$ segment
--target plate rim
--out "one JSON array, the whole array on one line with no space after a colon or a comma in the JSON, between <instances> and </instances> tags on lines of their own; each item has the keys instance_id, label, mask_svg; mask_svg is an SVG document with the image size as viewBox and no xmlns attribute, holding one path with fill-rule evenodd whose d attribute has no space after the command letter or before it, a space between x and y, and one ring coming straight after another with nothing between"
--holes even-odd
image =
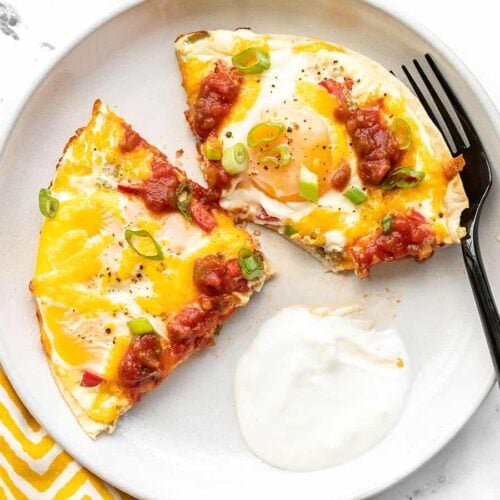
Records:
<instances>
[{"instance_id":1,"label":"plate rim","mask_svg":"<svg viewBox=\"0 0 500 500\"><path fill-rule=\"evenodd\" d=\"M395 19L426 42L454 68L482 105L494 127L494 133L500 142L500 113L492 99L479 81L455 52L440 38L405 10L399 7L385 5L383 0L357 0L361 4L365 4ZM20 118L31 98L35 94L58 64L91 35L117 17L149 1L147 0L129 0L126 4L117 6L101 18L91 23L82 31L68 41L66 47L42 70L36 76L14 106L6 123L5 133L0 139L0 165L6 148ZM367 485L363 492L359 492L352 498L363 499L382 492L396 485L420 469L442 450L472 418L494 386L496 377L492 364L488 373L470 404L469 410L459 422L437 441L431 452L422 454L415 462L413 466L395 476ZM101 470L75 449L71 449L71 442L57 431L49 435L81 465L112 486L135 497L141 497L141 492L129 485L118 475ZM17 374L14 361L3 348L4 344L3 335L0 335L0 364L14 389L30 413L36 418L36 408L29 395L29 391L24 391L25 386Z\"/></svg>"}]
</instances>

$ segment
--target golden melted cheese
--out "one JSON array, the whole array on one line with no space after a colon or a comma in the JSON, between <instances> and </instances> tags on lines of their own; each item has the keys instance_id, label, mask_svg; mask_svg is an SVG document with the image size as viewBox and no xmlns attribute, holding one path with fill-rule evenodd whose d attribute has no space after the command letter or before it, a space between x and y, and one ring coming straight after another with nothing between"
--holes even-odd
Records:
<instances>
[{"instance_id":1,"label":"golden melted cheese","mask_svg":"<svg viewBox=\"0 0 500 500\"><path fill-rule=\"evenodd\" d=\"M198 78L196 74L207 74L218 59L231 65L231 56L245 48L266 46L271 58L271 68L257 75L245 76L239 97L217 134L224 148L240 142L246 145L248 132L257 124L266 120L277 121L304 131L305 141L297 139L293 133L285 133L292 159L290 164L270 173L270 167L254 168L254 151L249 146L250 164L249 171L235 177L230 188L223 193L221 205L239 216L260 223L261 207L282 226L290 225L299 232L292 238L311 246L330 247L329 233L343 238L333 246L339 251L354 243L359 237L379 231L383 217L389 213L405 212L414 208L429 220L436 234L438 244L457 242L461 233L457 218L467 202L459 181L451 187L443 172L443 165L452 158L443 140L415 98L403 85L375 62L335 44L299 37L275 35L260 35L246 30L233 32L219 30L191 45L181 38L176 45L183 82L188 94L188 103L192 104L192 80ZM368 201L355 206L329 185L331 174L343 161L349 164L353 173L350 184L359 188L364 187L357 173L357 159L344 123L334 118L334 110L340 103L318 84L329 77L341 82L348 77L354 82L352 96L361 105L383 98L383 115L389 126L396 117L404 119L412 130L412 144L400 162L400 166L407 166L426 172L423 182L417 187L386 192L375 186L366 186ZM294 164L294 157L318 175L320 194L319 206L305 201L299 194L299 165ZM327 156L317 149L318 138L306 134L322 134L326 125L329 137L320 141L332 153ZM301 116L299 111L308 117L291 124L287 116ZM457 203L450 202L450 188L459 194ZM318 161L308 165L303 159L315 154ZM186 61L197 70L195 75L186 71Z\"/></svg>"},{"instance_id":2,"label":"golden melted cheese","mask_svg":"<svg viewBox=\"0 0 500 500\"><path fill-rule=\"evenodd\" d=\"M129 403L128 398L116 384L118 364L129 344L130 334L126 322L133 317L148 317L160 335L165 335L166 320L186 305L197 301L199 295L193 283L193 266L196 259L205 255L219 253L228 258L235 257L242 246L254 248L254 243L248 233L234 225L230 218L222 213L215 213L218 226L208 235L193 223L187 221L177 212L158 215L148 212L140 198L123 194L117 190L117 183L133 183L149 177L151 162L158 150L144 143L128 154L121 152L119 145L125 133L124 122L98 101L89 124L70 141L59 164L51 192L60 202L56 217L45 219L42 228L35 274L31 285L38 302L45 349L63 386L94 421L111 424ZM127 228L147 230L163 248L165 259L160 261L146 260L133 251L126 242L124 232ZM84 388L80 386L83 369L102 376L106 381L95 388Z\"/></svg>"}]
</instances>

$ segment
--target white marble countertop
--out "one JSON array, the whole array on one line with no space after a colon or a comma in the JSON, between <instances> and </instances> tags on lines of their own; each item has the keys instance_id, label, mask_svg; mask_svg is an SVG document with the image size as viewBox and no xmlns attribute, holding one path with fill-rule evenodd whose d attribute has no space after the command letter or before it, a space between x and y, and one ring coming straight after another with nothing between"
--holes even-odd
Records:
<instances>
[{"instance_id":1,"label":"white marble countertop","mask_svg":"<svg viewBox=\"0 0 500 500\"><path fill-rule=\"evenodd\" d=\"M11 0L7 2L0 0L0 144L7 132L7 125L21 98L38 75L43 72L80 33L121 5L134 3L130 0ZM380 500L409 500L437 498L444 500L466 499L495 500L500 497L500 391L495 387L477 412L451 443L421 469L399 484L376 498ZM384 0L384 4L405 10L435 33L457 53L480 81L500 110L500 71L498 67L498 49L500 45L500 30L498 26L498 1L477 0L473 2L462 0Z\"/></svg>"}]
</instances>

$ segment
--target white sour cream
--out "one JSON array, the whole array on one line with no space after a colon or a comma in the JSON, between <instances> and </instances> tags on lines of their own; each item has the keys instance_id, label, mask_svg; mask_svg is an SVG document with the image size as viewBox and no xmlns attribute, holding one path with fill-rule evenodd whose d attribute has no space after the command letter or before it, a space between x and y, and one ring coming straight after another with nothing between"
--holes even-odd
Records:
<instances>
[{"instance_id":1,"label":"white sour cream","mask_svg":"<svg viewBox=\"0 0 500 500\"><path fill-rule=\"evenodd\" d=\"M369 322L342 317L325 308L311 309L301 306L292 306L281 310L262 325L254 341L239 361L235 375L234 386L237 415L242 436L253 453L271 465L292 471L309 471L321 469L351 460L373 447L385 437L398 420L404 407L409 386L410 374L407 354L402 341L395 330L373 331Z\"/></svg>"}]
</instances>

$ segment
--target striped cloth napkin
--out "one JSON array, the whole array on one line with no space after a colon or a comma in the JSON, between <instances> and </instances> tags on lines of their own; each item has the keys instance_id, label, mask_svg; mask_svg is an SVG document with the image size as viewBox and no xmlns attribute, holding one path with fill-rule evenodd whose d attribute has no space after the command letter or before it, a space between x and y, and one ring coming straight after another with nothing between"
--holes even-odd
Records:
<instances>
[{"instance_id":1,"label":"striped cloth napkin","mask_svg":"<svg viewBox=\"0 0 500 500\"><path fill-rule=\"evenodd\" d=\"M0 500L7 499L59 500L76 499L126 499L130 498L102 481L77 463L53 441L28 412L14 391L0 367Z\"/></svg>"}]
</instances>

